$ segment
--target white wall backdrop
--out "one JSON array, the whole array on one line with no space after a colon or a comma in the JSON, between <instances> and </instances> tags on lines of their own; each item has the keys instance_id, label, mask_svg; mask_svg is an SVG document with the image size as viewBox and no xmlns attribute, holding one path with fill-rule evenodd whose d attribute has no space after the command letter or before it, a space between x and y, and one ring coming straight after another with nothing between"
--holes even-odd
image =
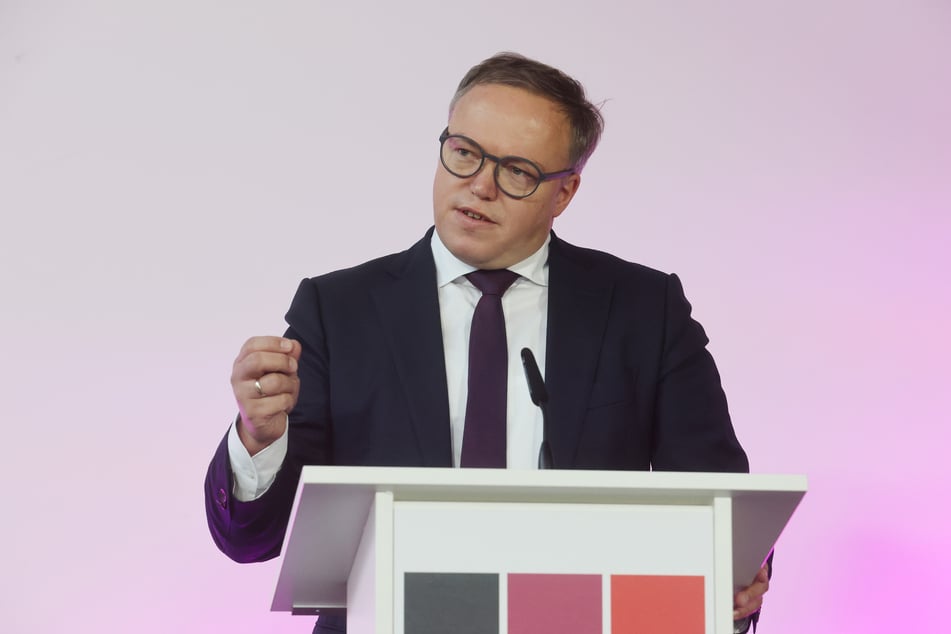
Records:
<instances>
[{"instance_id":1,"label":"white wall backdrop","mask_svg":"<svg viewBox=\"0 0 951 634\"><path fill-rule=\"evenodd\" d=\"M277 564L239 566L216 551L205 528L201 484L207 462L235 412L228 379L232 360L246 336L283 331L283 315L299 279L407 247L429 227L437 142L454 84L471 65L500 50L516 50L560 67L582 80L595 100L605 100L606 134L572 206L555 224L562 237L681 275L721 367L736 426L757 473L808 473L811 490L780 545L762 633L938 631L951 590L951 521L947 518L951 334L951 4L946 0L692 0L327 2L312 0L0 0L0 423L4 480L0 534L0 630L7 632L310 632L311 619L268 613ZM379 143L404 149L399 163L374 173Z\"/></svg>"}]
</instances>

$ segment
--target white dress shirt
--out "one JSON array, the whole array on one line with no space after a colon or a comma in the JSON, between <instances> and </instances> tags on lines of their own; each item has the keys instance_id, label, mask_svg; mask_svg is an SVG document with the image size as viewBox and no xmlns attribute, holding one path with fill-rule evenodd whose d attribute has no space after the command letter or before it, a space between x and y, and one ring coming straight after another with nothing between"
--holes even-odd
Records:
<instances>
[{"instance_id":1,"label":"white dress shirt","mask_svg":"<svg viewBox=\"0 0 951 634\"><path fill-rule=\"evenodd\" d=\"M543 435L543 422L540 409L531 402L520 355L521 348L530 348L540 368L544 372L546 347L548 291L548 238L538 251L508 269L520 275L502 297L502 307L505 318L508 353L507 448L507 468L524 469L537 468L538 454ZM464 276L477 269L455 258L433 231L431 246L435 263L447 381L454 467L460 465L467 395L469 334L472 316L482 293ZM286 455L289 425L282 437L252 457L241 442L234 424L228 438L229 455L234 477L234 494L240 501L249 501L262 495L272 484Z\"/></svg>"},{"instance_id":2,"label":"white dress shirt","mask_svg":"<svg viewBox=\"0 0 951 634\"><path fill-rule=\"evenodd\" d=\"M520 355L521 349L528 347L533 353L541 370L545 367L545 344L547 329L548 275L547 261L549 238L537 252L508 269L520 275L501 298L505 319L508 354L507 409L507 467L516 469L535 468L542 439L542 418L540 410L531 401ZM469 336L472 317L482 293L463 276L477 269L454 257L433 232L432 247L436 268L449 401L454 466L460 465L467 396Z\"/></svg>"}]
</instances>

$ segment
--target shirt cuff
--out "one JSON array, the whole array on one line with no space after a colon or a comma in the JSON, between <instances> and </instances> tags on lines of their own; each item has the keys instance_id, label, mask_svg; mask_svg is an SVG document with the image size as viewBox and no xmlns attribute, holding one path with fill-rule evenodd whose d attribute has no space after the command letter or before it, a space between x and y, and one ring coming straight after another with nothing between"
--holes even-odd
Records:
<instances>
[{"instance_id":1,"label":"shirt cuff","mask_svg":"<svg viewBox=\"0 0 951 634\"><path fill-rule=\"evenodd\" d=\"M287 453L289 422L285 425L285 430L281 437L252 457L240 439L237 429L238 419L230 428L228 440L229 459L234 477L233 496L243 502L255 500L265 493L273 483Z\"/></svg>"},{"instance_id":2,"label":"shirt cuff","mask_svg":"<svg viewBox=\"0 0 951 634\"><path fill-rule=\"evenodd\" d=\"M734 628L733 630L734 634L749 634L751 626L753 622L751 616L747 616L743 618L738 620L734 620ZM755 625L753 630L755 633Z\"/></svg>"}]
</instances>

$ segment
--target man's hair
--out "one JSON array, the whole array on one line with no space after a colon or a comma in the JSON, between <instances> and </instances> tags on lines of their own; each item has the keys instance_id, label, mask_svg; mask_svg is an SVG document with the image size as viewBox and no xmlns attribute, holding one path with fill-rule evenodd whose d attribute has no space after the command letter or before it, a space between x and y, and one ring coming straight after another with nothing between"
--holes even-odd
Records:
<instances>
[{"instance_id":1,"label":"man's hair","mask_svg":"<svg viewBox=\"0 0 951 634\"><path fill-rule=\"evenodd\" d=\"M450 104L450 113L460 98L476 85L497 84L521 88L554 102L566 117L571 129L571 141L569 149L569 159L573 167L580 172L598 144L605 123L599 109L586 98L584 87L579 82L558 69L513 52L501 52L472 67L462 79Z\"/></svg>"}]
</instances>

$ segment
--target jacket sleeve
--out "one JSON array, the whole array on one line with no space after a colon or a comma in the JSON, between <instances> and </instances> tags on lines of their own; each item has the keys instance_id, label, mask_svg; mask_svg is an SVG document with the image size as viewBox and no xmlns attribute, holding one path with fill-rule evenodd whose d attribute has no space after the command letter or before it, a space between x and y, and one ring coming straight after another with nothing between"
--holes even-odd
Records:
<instances>
[{"instance_id":1,"label":"jacket sleeve","mask_svg":"<svg viewBox=\"0 0 951 634\"><path fill-rule=\"evenodd\" d=\"M724 472L749 472L747 457L735 435L718 371L712 357L706 348L708 339L701 325L691 317L691 307L685 296L677 275L668 276L662 353L655 398L655 420L652 453L652 467L657 470Z\"/></svg>"},{"instance_id":2,"label":"jacket sleeve","mask_svg":"<svg viewBox=\"0 0 951 634\"><path fill-rule=\"evenodd\" d=\"M253 501L243 502L233 496L233 478L227 444L227 433L220 443L208 468L205 481L205 501L206 515L212 538L220 549L233 560L244 563L268 560L280 554L302 467L306 464L329 464L331 460L329 432L330 418L327 373L327 356L316 285L310 280L304 280L299 287L287 316L289 327L284 336L301 341L302 351L298 372L300 387L298 402L289 415L288 452L274 482L266 492Z\"/></svg>"}]
</instances>

